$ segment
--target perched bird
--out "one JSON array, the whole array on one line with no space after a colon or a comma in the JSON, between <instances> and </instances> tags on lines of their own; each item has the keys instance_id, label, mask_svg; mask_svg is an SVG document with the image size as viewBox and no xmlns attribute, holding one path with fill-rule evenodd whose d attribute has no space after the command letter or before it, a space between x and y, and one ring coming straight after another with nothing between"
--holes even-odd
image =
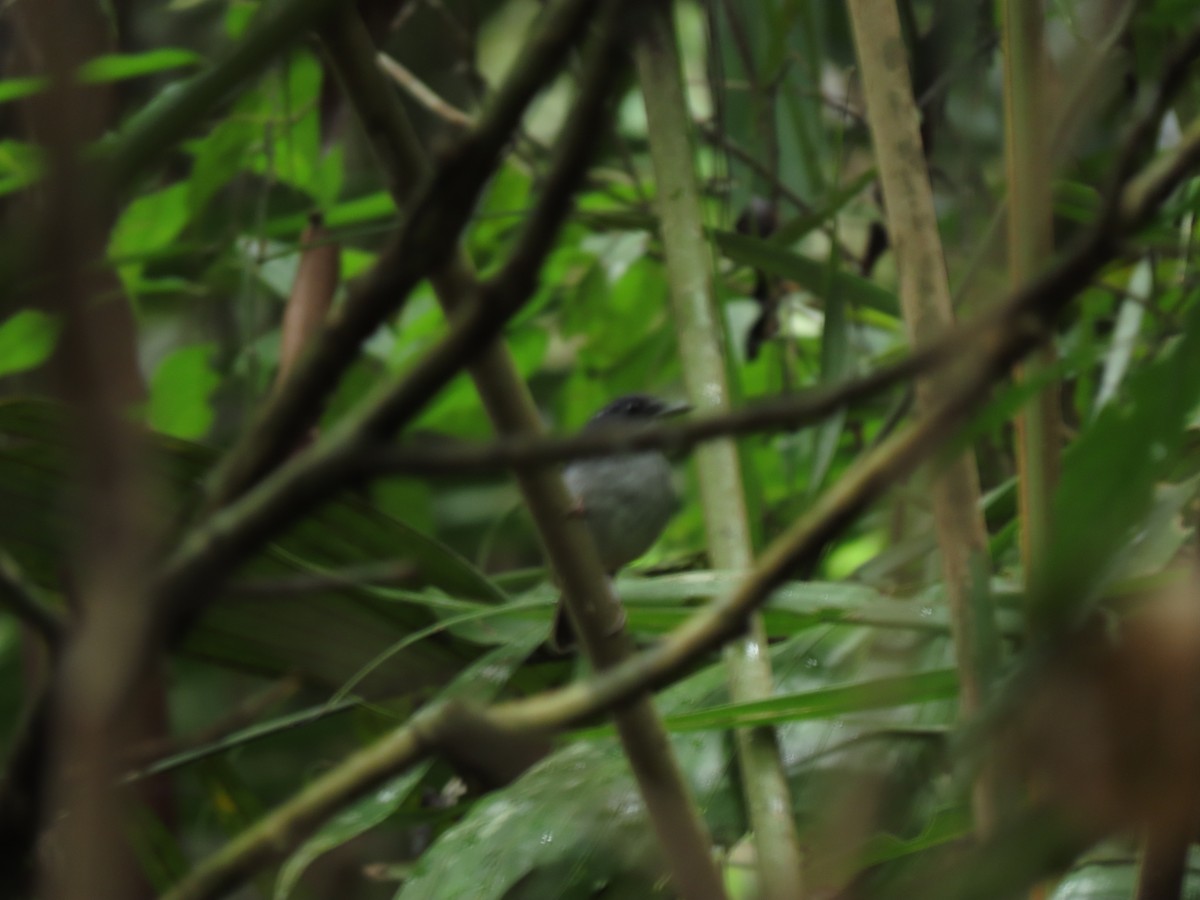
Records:
<instances>
[{"instance_id":1,"label":"perched bird","mask_svg":"<svg viewBox=\"0 0 1200 900\"><path fill-rule=\"evenodd\" d=\"M654 544L680 506L680 498L675 486L670 463L663 453L655 450L580 460L570 463L563 471L564 482L576 503L576 512L584 518L594 539L601 560L610 577L627 564L641 556ZM630 422L641 422L677 415L691 409L686 403L668 401L644 394L630 394L616 399L597 412L584 427L585 431ZM570 623L560 599L552 640L554 649L565 650L573 645L574 637Z\"/></svg>"}]
</instances>

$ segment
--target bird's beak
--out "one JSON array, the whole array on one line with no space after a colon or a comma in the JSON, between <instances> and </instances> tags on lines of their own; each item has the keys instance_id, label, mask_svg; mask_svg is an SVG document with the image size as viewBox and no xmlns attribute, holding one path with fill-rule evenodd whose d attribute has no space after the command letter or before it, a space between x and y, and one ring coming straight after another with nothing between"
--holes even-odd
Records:
<instances>
[{"instance_id":1,"label":"bird's beak","mask_svg":"<svg viewBox=\"0 0 1200 900\"><path fill-rule=\"evenodd\" d=\"M658 418L668 418L675 417L690 412L693 408L691 404L685 401L664 402L663 410L659 414Z\"/></svg>"}]
</instances>

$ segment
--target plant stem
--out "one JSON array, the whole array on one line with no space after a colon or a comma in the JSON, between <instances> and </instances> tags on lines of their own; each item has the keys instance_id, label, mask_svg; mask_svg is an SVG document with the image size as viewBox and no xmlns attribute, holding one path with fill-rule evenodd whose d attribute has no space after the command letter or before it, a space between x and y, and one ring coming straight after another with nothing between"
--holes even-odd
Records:
<instances>
[{"instance_id":1,"label":"plant stem","mask_svg":"<svg viewBox=\"0 0 1200 900\"><path fill-rule=\"evenodd\" d=\"M888 222L900 276L900 300L911 342L915 347L925 344L953 325L953 310L919 125L897 9L891 0L849 0L848 4L866 100L867 116L879 169ZM968 450L946 464L933 479L933 507L961 680L960 709L965 718L979 712L985 701L999 654L991 601L974 589L988 566L986 528L980 511L980 487L973 452ZM917 381L917 408L924 414L956 390L959 374L945 368ZM986 834L994 827L999 793L992 773L984 772L977 783L974 797L975 825Z\"/></svg>"},{"instance_id":2,"label":"plant stem","mask_svg":"<svg viewBox=\"0 0 1200 900\"><path fill-rule=\"evenodd\" d=\"M691 127L670 6L660 4L647 17L647 26L634 51L647 113L650 150L657 183L657 204L683 370L692 404L702 411L726 411L731 405L724 350L724 340L713 292L713 261L705 236L691 140ZM736 743L749 817L756 842L763 897L784 899L800 896L802 858L792 813L789 789L773 728L751 728L736 731ZM725 437L699 448L697 459L709 554L714 567L749 570L754 558L737 444ZM762 619L756 614L748 620L747 634L726 648L731 697L737 702L767 698L773 693L773 681Z\"/></svg>"},{"instance_id":3,"label":"plant stem","mask_svg":"<svg viewBox=\"0 0 1200 900\"><path fill-rule=\"evenodd\" d=\"M1042 36L1044 18L1040 0L1007 0L1002 4L1005 92L1006 139L1005 144L1009 204L1008 227L1008 263L1010 284L1021 285L1036 275L1049 259L1053 248L1050 157L1043 104L1046 65ZM1028 582L1037 579L1042 550L1047 546L1052 496L1057 477L1061 423L1058 383L1050 382L1016 417L1021 558ZM1058 357L1053 344L1048 344L1015 370L1019 381L1038 380L1047 366L1052 366ZM1039 617L1039 610L1030 610L1034 625Z\"/></svg>"}]
</instances>

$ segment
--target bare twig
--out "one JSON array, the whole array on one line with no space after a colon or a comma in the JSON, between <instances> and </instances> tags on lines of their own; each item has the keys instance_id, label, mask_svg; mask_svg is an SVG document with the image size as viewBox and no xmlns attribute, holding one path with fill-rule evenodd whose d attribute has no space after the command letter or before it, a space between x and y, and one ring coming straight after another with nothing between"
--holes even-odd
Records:
<instances>
[{"instance_id":1,"label":"bare twig","mask_svg":"<svg viewBox=\"0 0 1200 900\"><path fill-rule=\"evenodd\" d=\"M15 561L6 553L0 551L0 603L7 607L16 617L36 631L51 649L57 648L63 637L65 624L61 616L38 600L29 584L25 580Z\"/></svg>"},{"instance_id":2,"label":"bare twig","mask_svg":"<svg viewBox=\"0 0 1200 900\"><path fill-rule=\"evenodd\" d=\"M994 317L987 317L959 327L899 361L841 384L758 401L727 411L697 415L686 420L631 424L589 429L571 436L543 437L510 436L482 445L459 441L440 441L434 446L383 446L366 449L356 464L365 473L446 476L485 473L618 454L636 450L657 449L680 454L701 443L722 437L795 430L813 425L853 403L899 385L918 374L952 360L965 341L973 340Z\"/></svg>"},{"instance_id":3,"label":"bare twig","mask_svg":"<svg viewBox=\"0 0 1200 900\"><path fill-rule=\"evenodd\" d=\"M388 76L417 102L429 111L448 123L463 128L471 128L475 122L471 116L446 101L400 63L384 52L379 52L377 58L380 66Z\"/></svg>"}]
</instances>

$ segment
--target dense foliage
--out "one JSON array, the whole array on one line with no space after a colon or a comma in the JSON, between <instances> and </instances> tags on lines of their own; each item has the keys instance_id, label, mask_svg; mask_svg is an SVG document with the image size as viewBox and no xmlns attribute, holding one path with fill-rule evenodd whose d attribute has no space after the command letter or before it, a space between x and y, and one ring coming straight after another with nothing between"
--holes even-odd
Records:
<instances>
[{"instance_id":1,"label":"dense foliage","mask_svg":"<svg viewBox=\"0 0 1200 900\"><path fill-rule=\"evenodd\" d=\"M492 439L509 386L488 374L487 327L495 327L548 432L572 434L612 397L639 391L706 404L682 345L697 340L671 299L673 233L656 190L655 127L630 58L616 73L612 132L598 118L578 187L564 175L572 112L600 78L603 13L538 75L547 87L505 128L500 113L522 68L547 55L538 35L566 2L439 0L359 3L363 32L390 57L376 70L312 0L74 3L87 49L53 47L29 2L9 8L0 175L7 220L0 360L0 734L11 760L0 798L0 886L21 897L30 863L53 895L57 854L88 846L71 824L71 734L125 786L111 800L147 892L164 892L230 853L265 815L364 761L353 755L451 698L473 709L586 679L590 668L543 645L560 590L521 492ZM978 322L1059 263L1073 289L1044 299L1048 351L1017 380L1004 375L1019 346L946 426L898 451L909 426L932 418L916 376L967 384L993 345L965 330L942 356L885 377L913 348L898 272L910 235L890 233L853 28L844 4L812 0L684 0L673 7L695 147L675 164L698 175L720 345L735 410L776 403L760 420L712 430L736 434L744 514L756 559L768 559L809 521L816 536L762 608L775 690L754 700L730 692L738 654L705 653L656 680L655 704L718 853L729 896L755 897L760 855L734 733L773 728L804 857L803 896L1009 896L1045 878L1056 900L1133 896L1138 842L1163 832L1187 846L1200 797L1194 776L1200 636L1191 548L1198 490L1200 291L1195 274L1200 18L1191 0L1048 4L1035 20L1047 57L1029 62L999 3L897 0L923 145L905 164L929 179L956 318ZM668 872L614 727L592 714L522 740L478 734L357 782L223 882L187 896L510 898L671 896ZM713 509L688 453L676 452L684 503L661 540L616 582L637 647L647 647L748 582L713 560ZM1009 145L1020 114L1005 107L1004 53L1029 63L1015 74L1044 106L1024 140L1042 147L1053 235L1032 273L1005 262L1005 215L1022 215ZM933 488L950 457L974 450L988 550L962 609L939 564L950 536ZM1061 417L1040 440L1062 472L1046 486L1049 529L1030 524L1014 419L1040 393ZM339 315L368 299L380 312L363 341L343 340ZM820 417L804 406L847 383L867 385ZM321 369L294 347L324 340L347 351ZM998 825L971 800L1002 782ZM90 134L76 103L104 108L109 118ZM57 111L79 114L74 136L46 127ZM110 722L106 675L126 666ZM52 87L55 61L78 74L70 89ZM477 318L484 337L445 347ZM561 229L552 200L575 193ZM553 240L529 250L542 215ZM983 701L961 696L982 670ZM469 282L454 316L444 294ZM626 9L630 55L642 27ZM675 449L700 443L671 426ZM407 152L388 128L411 126ZM312 391L287 395L297 371ZM383 100L365 90L387 72ZM530 291L513 261L532 263ZM1149 202L1134 192L1159 177Z\"/></svg>"}]
</instances>

